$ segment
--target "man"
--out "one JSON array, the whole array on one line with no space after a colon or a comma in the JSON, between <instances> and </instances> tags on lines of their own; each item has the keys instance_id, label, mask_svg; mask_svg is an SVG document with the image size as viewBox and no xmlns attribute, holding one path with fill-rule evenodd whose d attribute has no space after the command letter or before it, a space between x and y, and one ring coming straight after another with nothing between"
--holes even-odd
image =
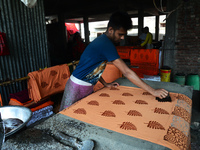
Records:
<instances>
[{"instance_id":1,"label":"man","mask_svg":"<svg viewBox=\"0 0 200 150\"><path fill-rule=\"evenodd\" d=\"M145 41L140 45L143 46L141 47L146 46L146 49L152 49L153 48L152 41L153 36L152 35L149 31L149 29L150 28L146 27L144 28L144 32L146 35Z\"/></svg>"},{"instance_id":2,"label":"man","mask_svg":"<svg viewBox=\"0 0 200 150\"><path fill-rule=\"evenodd\" d=\"M123 74L127 78L134 84L143 89L147 91L153 95L162 99L168 95L168 91L161 89L156 90L151 87L141 80L137 75L137 74L130 69L128 67L124 62L119 56L116 49L115 44L119 43L124 37L127 33L127 29L128 30L132 28L132 22L130 17L127 13L123 12L115 12L111 17L108 24L106 32L102 35L97 38L91 43L87 47L84 51L81 57L78 65L72 74L66 85L63 96L61 104L60 111L68 107L77 101L87 96L93 92L93 87L99 80L105 87L112 87L112 86L116 87L120 85L116 82L112 83L106 83L101 76L105 68L107 62L112 62Z\"/></svg>"},{"instance_id":3,"label":"man","mask_svg":"<svg viewBox=\"0 0 200 150\"><path fill-rule=\"evenodd\" d=\"M142 30L142 32L140 36L139 35L139 39L141 43L140 44L144 42L146 38L147 33L146 35L145 30L145 28L142 28L141 32Z\"/></svg>"}]
</instances>

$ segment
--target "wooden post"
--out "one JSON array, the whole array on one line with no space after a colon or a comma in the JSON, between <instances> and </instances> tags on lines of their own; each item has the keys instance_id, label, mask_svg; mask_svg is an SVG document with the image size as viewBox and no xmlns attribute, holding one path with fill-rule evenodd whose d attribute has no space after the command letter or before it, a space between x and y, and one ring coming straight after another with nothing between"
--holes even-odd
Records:
<instances>
[{"instance_id":1,"label":"wooden post","mask_svg":"<svg viewBox=\"0 0 200 150\"><path fill-rule=\"evenodd\" d=\"M84 24L85 38L85 42L87 46L89 43L89 31L88 18L86 15L83 19L84 19Z\"/></svg>"},{"instance_id":2,"label":"wooden post","mask_svg":"<svg viewBox=\"0 0 200 150\"><path fill-rule=\"evenodd\" d=\"M157 42L159 38L159 16L160 15L156 16L156 20L155 25L156 29L155 30L155 41Z\"/></svg>"},{"instance_id":3,"label":"wooden post","mask_svg":"<svg viewBox=\"0 0 200 150\"><path fill-rule=\"evenodd\" d=\"M141 5L141 9L138 10L138 36L141 35L142 31L141 30L144 26L144 11L142 6Z\"/></svg>"}]
</instances>

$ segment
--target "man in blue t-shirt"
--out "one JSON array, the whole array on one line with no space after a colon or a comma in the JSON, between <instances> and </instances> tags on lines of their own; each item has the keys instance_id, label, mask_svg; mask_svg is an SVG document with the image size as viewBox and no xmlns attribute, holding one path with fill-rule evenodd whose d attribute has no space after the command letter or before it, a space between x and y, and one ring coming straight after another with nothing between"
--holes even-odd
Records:
<instances>
[{"instance_id":1,"label":"man in blue t-shirt","mask_svg":"<svg viewBox=\"0 0 200 150\"><path fill-rule=\"evenodd\" d=\"M119 86L119 84L115 82L113 83L106 83L101 76L105 68L107 62L112 62L123 74L127 78L134 84L143 89L147 91L153 95L160 98L164 98L168 95L168 91L161 89L154 89L148 85L137 76L137 74L130 69L119 56L117 51L115 45L121 41L127 33L127 29L128 30L132 28L132 22L130 16L125 12L116 12L111 16L105 33L97 38L91 43L87 46L83 53L81 57L78 65L70 77L66 84L62 100L61 102L60 111L68 107L82 98L87 96L93 92L93 87L99 80L105 87Z\"/></svg>"}]
</instances>

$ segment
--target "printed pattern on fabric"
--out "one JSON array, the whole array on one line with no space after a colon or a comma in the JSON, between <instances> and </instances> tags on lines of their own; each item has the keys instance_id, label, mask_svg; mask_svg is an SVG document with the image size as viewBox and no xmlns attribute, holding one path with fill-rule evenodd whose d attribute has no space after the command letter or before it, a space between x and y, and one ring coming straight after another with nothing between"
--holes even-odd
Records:
<instances>
[{"instance_id":1,"label":"printed pattern on fabric","mask_svg":"<svg viewBox=\"0 0 200 150\"><path fill-rule=\"evenodd\" d=\"M121 105L125 105L125 103L121 100L116 100L112 103L114 104Z\"/></svg>"},{"instance_id":2,"label":"printed pattern on fabric","mask_svg":"<svg viewBox=\"0 0 200 150\"><path fill-rule=\"evenodd\" d=\"M165 130L165 129L159 122L155 121L149 121L148 125L146 126L150 128L155 129Z\"/></svg>"},{"instance_id":3,"label":"printed pattern on fabric","mask_svg":"<svg viewBox=\"0 0 200 150\"><path fill-rule=\"evenodd\" d=\"M97 82L101 76L106 66L107 61L103 61L105 62L102 62L99 66L86 76L83 80L89 83L97 83Z\"/></svg>"},{"instance_id":4,"label":"printed pattern on fabric","mask_svg":"<svg viewBox=\"0 0 200 150\"><path fill-rule=\"evenodd\" d=\"M177 99L185 101L187 103L191 106L192 106L192 102L190 98L185 95L181 94L178 94Z\"/></svg>"},{"instance_id":5,"label":"printed pattern on fabric","mask_svg":"<svg viewBox=\"0 0 200 150\"><path fill-rule=\"evenodd\" d=\"M107 110L103 112L102 115L102 116L111 117L116 117L115 113L111 111Z\"/></svg>"},{"instance_id":6,"label":"printed pattern on fabric","mask_svg":"<svg viewBox=\"0 0 200 150\"><path fill-rule=\"evenodd\" d=\"M174 144L179 147L179 149L183 150L187 150L189 146L188 145L190 139L188 140L190 132L191 131L187 129L190 129L191 118L192 102L188 97L182 94L178 94L177 98L177 102L173 111L172 110L173 120L170 127L169 128L166 135L164 136L164 140Z\"/></svg>"},{"instance_id":7,"label":"printed pattern on fabric","mask_svg":"<svg viewBox=\"0 0 200 150\"><path fill-rule=\"evenodd\" d=\"M182 118L189 123L191 122L191 114L190 116L189 112L187 112L184 108L176 106L174 109L175 110L171 113L174 115L178 116Z\"/></svg>"},{"instance_id":8,"label":"printed pattern on fabric","mask_svg":"<svg viewBox=\"0 0 200 150\"><path fill-rule=\"evenodd\" d=\"M130 93L123 93L122 96L134 96Z\"/></svg>"},{"instance_id":9,"label":"printed pattern on fabric","mask_svg":"<svg viewBox=\"0 0 200 150\"><path fill-rule=\"evenodd\" d=\"M169 113L164 109L155 107L157 108L154 109L154 113L163 114L168 114L169 116Z\"/></svg>"},{"instance_id":10,"label":"printed pattern on fabric","mask_svg":"<svg viewBox=\"0 0 200 150\"><path fill-rule=\"evenodd\" d=\"M138 104L143 104L148 105L148 103L146 101L142 100L136 100L135 103Z\"/></svg>"},{"instance_id":11,"label":"printed pattern on fabric","mask_svg":"<svg viewBox=\"0 0 200 150\"><path fill-rule=\"evenodd\" d=\"M190 105L183 100L178 99L177 102L176 106L179 107L180 107L184 108L187 112L191 113L192 108L191 105Z\"/></svg>"},{"instance_id":12,"label":"printed pattern on fabric","mask_svg":"<svg viewBox=\"0 0 200 150\"><path fill-rule=\"evenodd\" d=\"M75 110L74 113L80 114L84 114L85 115L86 114L86 110L83 108L79 108Z\"/></svg>"},{"instance_id":13,"label":"printed pattern on fabric","mask_svg":"<svg viewBox=\"0 0 200 150\"><path fill-rule=\"evenodd\" d=\"M93 100L87 103L90 105L94 105L99 106L99 105L98 101Z\"/></svg>"},{"instance_id":14,"label":"printed pattern on fabric","mask_svg":"<svg viewBox=\"0 0 200 150\"><path fill-rule=\"evenodd\" d=\"M110 97L109 94L106 93L102 93L98 96L106 97Z\"/></svg>"},{"instance_id":15,"label":"printed pattern on fabric","mask_svg":"<svg viewBox=\"0 0 200 150\"><path fill-rule=\"evenodd\" d=\"M127 115L132 116L142 116L142 115L139 111L135 110L130 110L127 114Z\"/></svg>"},{"instance_id":16,"label":"printed pattern on fabric","mask_svg":"<svg viewBox=\"0 0 200 150\"><path fill-rule=\"evenodd\" d=\"M172 121L171 126L176 128L180 130L182 132L187 136L189 136L189 133L188 128L190 128L190 126L188 122L187 122L182 118L177 116L173 116L173 123Z\"/></svg>"},{"instance_id":17,"label":"printed pattern on fabric","mask_svg":"<svg viewBox=\"0 0 200 150\"><path fill-rule=\"evenodd\" d=\"M164 136L164 140L165 140L171 143L177 145L175 146L179 147L180 150L188 150L188 143L187 145L188 141L188 137L176 128L174 127L169 127L169 128L166 135Z\"/></svg>"},{"instance_id":18,"label":"printed pattern on fabric","mask_svg":"<svg viewBox=\"0 0 200 150\"><path fill-rule=\"evenodd\" d=\"M120 127L121 129L128 130L137 130L136 126L132 123L130 122L123 122Z\"/></svg>"},{"instance_id":19,"label":"printed pattern on fabric","mask_svg":"<svg viewBox=\"0 0 200 150\"><path fill-rule=\"evenodd\" d=\"M155 97L141 89L137 88L119 86L118 88L110 88L106 87L94 93L79 101L70 107L59 113L61 113L70 117L98 126L121 133L127 135L149 141L175 150L178 149L184 149L188 147L190 139L189 133L190 129L191 107L186 106L190 104L191 99L189 99L183 95L179 95L179 97L177 93L170 93L170 96L173 102L160 103L156 101ZM177 98L182 98L183 103Z\"/></svg>"}]
</instances>

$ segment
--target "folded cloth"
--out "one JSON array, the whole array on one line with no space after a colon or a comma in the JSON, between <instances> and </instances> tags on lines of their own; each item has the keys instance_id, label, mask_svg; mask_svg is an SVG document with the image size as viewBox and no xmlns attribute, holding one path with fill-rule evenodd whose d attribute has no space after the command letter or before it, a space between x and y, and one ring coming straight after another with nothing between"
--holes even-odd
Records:
<instances>
[{"instance_id":1,"label":"folded cloth","mask_svg":"<svg viewBox=\"0 0 200 150\"><path fill-rule=\"evenodd\" d=\"M52 105L55 103L52 101L48 98L48 99L41 101L40 101L37 103L33 104L27 107L30 108L32 112L33 112L40 109L50 105ZM26 105L33 102L33 100L27 101L29 102L22 103L17 100L18 99L10 98L9 105L26 106L24 105Z\"/></svg>"},{"instance_id":2,"label":"folded cloth","mask_svg":"<svg viewBox=\"0 0 200 150\"><path fill-rule=\"evenodd\" d=\"M19 101L17 100L19 99L11 98L10 97L9 105L18 105L23 106L32 102L34 101L32 100L28 100L28 101L23 103Z\"/></svg>"},{"instance_id":3,"label":"folded cloth","mask_svg":"<svg viewBox=\"0 0 200 150\"><path fill-rule=\"evenodd\" d=\"M70 76L70 73L69 68L67 64L62 64L64 65L59 65L55 66L45 69L28 73L28 77L29 75L30 79L28 79L28 87L29 97L36 102L40 101L40 100L49 96L53 94L59 93L64 91L65 85Z\"/></svg>"},{"instance_id":4,"label":"folded cloth","mask_svg":"<svg viewBox=\"0 0 200 150\"><path fill-rule=\"evenodd\" d=\"M52 115L53 113L52 109L53 111L53 106L51 105L46 107L45 107L36 111L32 113L32 116L30 120L26 125L27 127L40 120L48 117Z\"/></svg>"},{"instance_id":5,"label":"folded cloth","mask_svg":"<svg viewBox=\"0 0 200 150\"><path fill-rule=\"evenodd\" d=\"M50 100L45 102L44 103L34 107L29 107L31 110L33 112L41 109L54 104L54 102Z\"/></svg>"},{"instance_id":6,"label":"folded cloth","mask_svg":"<svg viewBox=\"0 0 200 150\"><path fill-rule=\"evenodd\" d=\"M23 90L19 92L10 94L10 98L13 98L17 100L18 102L23 103L30 101L30 99L28 93L28 89L24 89L26 90Z\"/></svg>"}]
</instances>

